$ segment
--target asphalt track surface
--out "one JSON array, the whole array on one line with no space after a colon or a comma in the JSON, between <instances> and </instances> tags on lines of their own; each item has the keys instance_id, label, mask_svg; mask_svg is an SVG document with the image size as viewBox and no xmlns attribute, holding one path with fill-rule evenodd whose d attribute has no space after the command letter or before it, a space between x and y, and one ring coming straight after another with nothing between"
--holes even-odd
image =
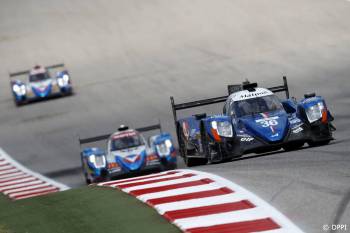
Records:
<instances>
[{"instance_id":1,"label":"asphalt track surface","mask_svg":"<svg viewBox=\"0 0 350 233\"><path fill-rule=\"evenodd\" d=\"M238 161L198 167L199 170L208 171L225 177L252 191L277 208L306 232L323 232L323 224L350 224L350 137L349 133L350 99L350 2L343 0L295 0L291 1L269 0L219 0L138 1L126 0L73 1L63 0L29 1L5 0L0 2L0 146L21 163L32 169L73 187L84 185L80 167L79 149L77 135L90 136L111 131L123 123L135 127L156 123L160 119L165 130L175 133L168 97L174 95L176 101L187 101L226 94L226 84L238 83L247 78L258 82L263 86L271 86L280 84L282 75L287 75L292 95L300 99L305 92L315 91L326 98L329 108L334 112L336 128L335 139L329 146L304 149L288 153L280 152L263 155L249 155ZM36 103L17 108L13 103L9 85L8 72L27 69L37 63L47 65L64 61L73 78L76 96ZM213 112L219 111L221 106L195 110ZM178 167L185 167L181 160Z\"/></svg>"}]
</instances>

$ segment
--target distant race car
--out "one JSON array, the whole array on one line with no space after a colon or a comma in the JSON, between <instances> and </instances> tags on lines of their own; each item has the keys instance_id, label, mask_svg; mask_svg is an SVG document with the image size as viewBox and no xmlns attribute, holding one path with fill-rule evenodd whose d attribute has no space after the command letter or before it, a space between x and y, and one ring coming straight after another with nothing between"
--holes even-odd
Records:
<instances>
[{"instance_id":1,"label":"distant race car","mask_svg":"<svg viewBox=\"0 0 350 233\"><path fill-rule=\"evenodd\" d=\"M64 64L58 64L45 67L37 65L30 70L22 71L14 73L9 74L11 81L11 88L13 95L15 104L18 105L24 104L32 101L44 99L55 96L61 96L73 94L73 90L71 82L71 78L66 69L64 69ZM27 81L19 80L13 80L12 78L18 76L25 76ZM55 74L51 74L53 70L57 70Z\"/></svg>"},{"instance_id":2,"label":"distant race car","mask_svg":"<svg viewBox=\"0 0 350 233\"><path fill-rule=\"evenodd\" d=\"M81 155L82 166L85 178L88 184L117 178L122 176L136 174L146 171L176 169L176 152L170 134L166 133L162 133L161 128L160 124L137 129L130 129L125 126L121 126L116 133L102 135L90 138L79 139L80 145L105 140L107 140L107 150L95 147L87 147L82 150ZM161 133L150 137L148 143L140 132L155 130L159 129Z\"/></svg>"},{"instance_id":3,"label":"distant race car","mask_svg":"<svg viewBox=\"0 0 350 233\"><path fill-rule=\"evenodd\" d=\"M290 99L286 76L282 78L285 83L281 86L273 87L268 89L259 87L254 83L245 82L241 85L228 85L229 95L220 97L178 104L174 103L174 98L170 96L180 153L187 166L204 165L209 161L213 163L240 157L248 153L263 153L278 150L282 148L287 151L297 149L303 146L305 142L311 146L326 145L333 139L332 132L335 128L331 122L334 118L329 111L323 98L314 94L307 94L298 103L295 98ZM211 104L225 102L223 114L208 116L204 113L177 120L177 110L179 110ZM282 102L273 92L285 92L287 99Z\"/></svg>"}]
</instances>

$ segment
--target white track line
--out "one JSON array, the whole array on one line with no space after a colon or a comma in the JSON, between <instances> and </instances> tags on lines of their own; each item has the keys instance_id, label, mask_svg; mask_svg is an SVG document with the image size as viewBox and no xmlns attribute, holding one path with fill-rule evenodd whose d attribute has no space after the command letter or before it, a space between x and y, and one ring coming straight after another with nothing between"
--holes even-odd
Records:
<instances>
[{"instance_id":1,"label":"white track line","mask_svg":"<svg viewBox=\"0 0 350 233\"><path fill-rule=\"evenodd\" d=\"M132 191L140 190L143 189L159 187L169 185L185 183L185 182L198 181L204 178L205 177L198 176L194 176L192 177L184 178L172 180L167 181L159 182L143 185L134 186L132 187L123 189L123 191L127 192L128 193Z\"/></svg>"},{"instance_id":2,"label":"white track line","mask_svg":"<svg viewBox=\"0 0 350 233\"><path fill-rule=\"evenodd\" d=\"M265 231L262 233L294 233L291 231L289 231L285 229L276 229L274 230Z\"/></svg>"},{"instance_id":3,"label":"white track line","mask_svg":"<svg viewBox=\"0 0 350 233\"><path fill-rule=\"evenodd\" d=\"M276 222L284 228L288 229L290 233L291 232L296 233L300 233L304 232L300 229L298 227L282 214L269 204L253 193L238 185L233 182L216 175L209 173L197 171L196 172L201 174L206 175L210 178L215 180L218 182L226 185L226 187L230 188L236 192L243 192L250 201L257 206L261 207L269 211L270 214Z\"/></svg>"},{"instance_id":4,"label":"white track line","mask_svg":"<svg viewBox=\"0 0 350 233\"><path fill-rule=\"evenodd\" d=\"M169 178L180 177L184 175L186 173L182 173L178 172L180 173L166 175L158 177L146 178L134 181L119 182L116 184L112 184L108 186L114 187L122 185L131 184L133 184L146 181L155 181L160 180L165 178Z\"/></svg>"},{"instance_id":5,"label":"white track line","mask_svg":"<svg viewBox=\"0 0 350 233\"><path fill-rule=\"evenodd\" d=\"M221 195L203 198L194 199L182 201L178 201L164 204L155 205L154 207L159 213L163 215L165 212L169 211L185 209L197 207L200 207L214 205L241 201L245 199L245 197L241 195L233 194L224 194L226 195Z\"/></svg>"},{"instance_id":6,"label":"white track line","mask_svg":"<svg viewBox=\"0 0 350 233\"><path fill-rule=\"evenodd\" d=\"M115 183L118 182L116 183L132 182L132 181L136 182L141 178L139 177L134 177L132 178L128 178L120 180L103 182L102 182L97 185L103 186L101 185L106 185L110 186L111 183ZM143 179L150 179L154 177L154 176L158 177L159 175L168 174L169 172L169 171L165 172L164 172L153 174L142 176ZM174 172L177 173L181 172L179 171ZM169 173L174 173L173 171L172 171Z\"/></svg>"},{"instance_id":7,"label":"white track line","mask_svg":"<svg viewBox=\"0 0 350 233\"><path fill-rule=\"evenodd\" d=\"M197 192L206 191L212 190L224 187L225 186L215 183L208 183L210 184L206 184L190 187L182 188L171 190L154 193L147 194L141 195L136 197L139 199L145 202L151 199L166 197L171 196L180 195L184 194Z\"/></svg>"},{"instance_id":8,"label":"white track line","mask_svg":"<svg viewBox=\"0 0 350 233\"><path fill-rule=\"evenodd\" d=\"M218 225L223 224L240 222L249 221L266 218L271 216L263 210L257 207L251 209L228 212L217 214L208 215L204 215L197 217L193 217L174 220L174 224L177 225L180 229L184 230L192 228L203 227Z\"/></svg>"}]
</instances>

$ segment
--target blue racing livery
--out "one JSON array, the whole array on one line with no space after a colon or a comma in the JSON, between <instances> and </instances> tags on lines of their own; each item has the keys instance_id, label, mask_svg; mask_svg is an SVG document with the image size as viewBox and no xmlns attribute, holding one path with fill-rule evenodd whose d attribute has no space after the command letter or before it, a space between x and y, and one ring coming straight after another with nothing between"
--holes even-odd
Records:
<instances>
[{"instance_id":1,"label":"blue racing livery","mask_svg":"<svg viewBox=\"0 0 350 233\"><path fill-rule=\"evenodd\" d=\"M45 99L56 96L60 96L69 95L73 93L73 88L71 82L71 78L67 70L64 69L64 64L54 65L45 67L37 65L30 70L17 72L15 73L10 73L10 78L23 75L27 76L28 81L26 82L19 80L11 80L11 87L14 98L15 103L17 106L33 101ZM55 75L51 75L51 70L58 69Z\"/></svg>"},{"instance_id":2,"label":"blue racing livery","mask_svg":"<svg viewBox=\"0 0 350 233\"><path fill-rule=\"evenodd\" d=\"M248 153L262 153L281 149L290 150L300 148L306 143L312 146L328 144L333 139L332 132L336 128L332 125L333 117L329 111L323 98L314 94L306 94L302 100L298 101L294 98L289 98L289 92L286 78L284 77L284 85L267 89L258 87L256 83L245 82L241 85L229 85L229 95L220 97L178 104L176 105L172 96L171 101L179 145L179 151L188 166L202 165L208 162L218 162L239 157ZM205 105L224 102L223 114L208 116L204 113L180 119L177 119L177 111L184 109ZM282 101L273 93L285 91L288 99Z\"/></svg>"},{"instance_id":3,"label":"blue racing livery","mask_svg":"<svg viewBox=\"0 0 350 233\"><path fill-rule=\"evenodd\" d=\"M156 129L160 129L160 125L155 125L137 129L127 129L129 127L121 126L118 131L112 134L108 134L91 138L80 139L80 144L90 143L107 139L107 148L106 150L96 147L88 147L83 149L81 153L82 166L85 177L87 183L91 183L113 179L127 175L140 174L141 172L159 170L167 170L176 168L176 152L170 134L166 133L161 133L150 137L147 142L140 132L142 132Z\"/></svg>"}]
</instances>

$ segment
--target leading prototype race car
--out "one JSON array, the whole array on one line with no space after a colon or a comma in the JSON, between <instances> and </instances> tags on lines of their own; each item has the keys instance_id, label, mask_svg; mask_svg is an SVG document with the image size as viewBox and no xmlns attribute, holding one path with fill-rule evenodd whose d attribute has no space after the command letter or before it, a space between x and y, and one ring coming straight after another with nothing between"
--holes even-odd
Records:
<instances>
[{"instance_id":1,"label":"leading prototype race car","mask_svg":"<svg viewBox=\"0 0 350 233\"><path fill-rule=\"evenodd\" d=\"M81 139L79 138L80 145L105 140L107 140L107 150L95 147L88 147L83 149L81 155L82 167L87 184L114 179L125 175L140 174L141 172L159 170L168 170L176 168L176 152L170 134L162 132L160 124L137 129L130 129L125 126L121 126L118 131L112 134L107 134L90 138ZM155 130L159 129L161 133L150 137L148 143L140 132Z\"/></svg>"},{"instance_id":2,"label":"leading prototype race car","mask_svg":"<svg viewBox=\"0 0 350 233\"><path fill-rule=\"evenodd\" d=\"M187 166L204 165L209 161L213 163L240 157L244 154L251 153L263 153L278 150L282 148L287 151L297 149L303 146L305 142L311 146L326 145L333 139L332 132L336 128L332 125L333 117L329 111L323 98L314 94L306 94L303 99L297 102L295 98L289 98L289 91L286 77L283 77L284 85L270 88L259 88L256 83L245 82L241 85L228 85L229 95L220 97L178 104L174 103L174 98L170 96L180 153ZM177 110L224 102L225 102L223 114L208 116L204 113L177 120ZM282 102L273 92L285 92L287 99Z\"/></svg>"},{"instance_id":3,"label":"leading prototype race car","mask_svg":"<svg viewBox=\"0 0 350 233\"><path fill-rule=\"evenodd\" d=\"M18 106L29 102L37 100L46 99L50 97L59 96L69 95L73 93L73 89L71 83L71 79L69 75L67 70L64 68L64 64L58 64L45 67L39 65L35 66L30 70L22 71L14 73L9 74L11 81L11 88L13 95L15 104ZM17 77L20 76L26 76L27 82L19 80L12 80L13 77ZM53 70L57 70L55 74L51 74Z\"/></svg>"}]
</instances>

